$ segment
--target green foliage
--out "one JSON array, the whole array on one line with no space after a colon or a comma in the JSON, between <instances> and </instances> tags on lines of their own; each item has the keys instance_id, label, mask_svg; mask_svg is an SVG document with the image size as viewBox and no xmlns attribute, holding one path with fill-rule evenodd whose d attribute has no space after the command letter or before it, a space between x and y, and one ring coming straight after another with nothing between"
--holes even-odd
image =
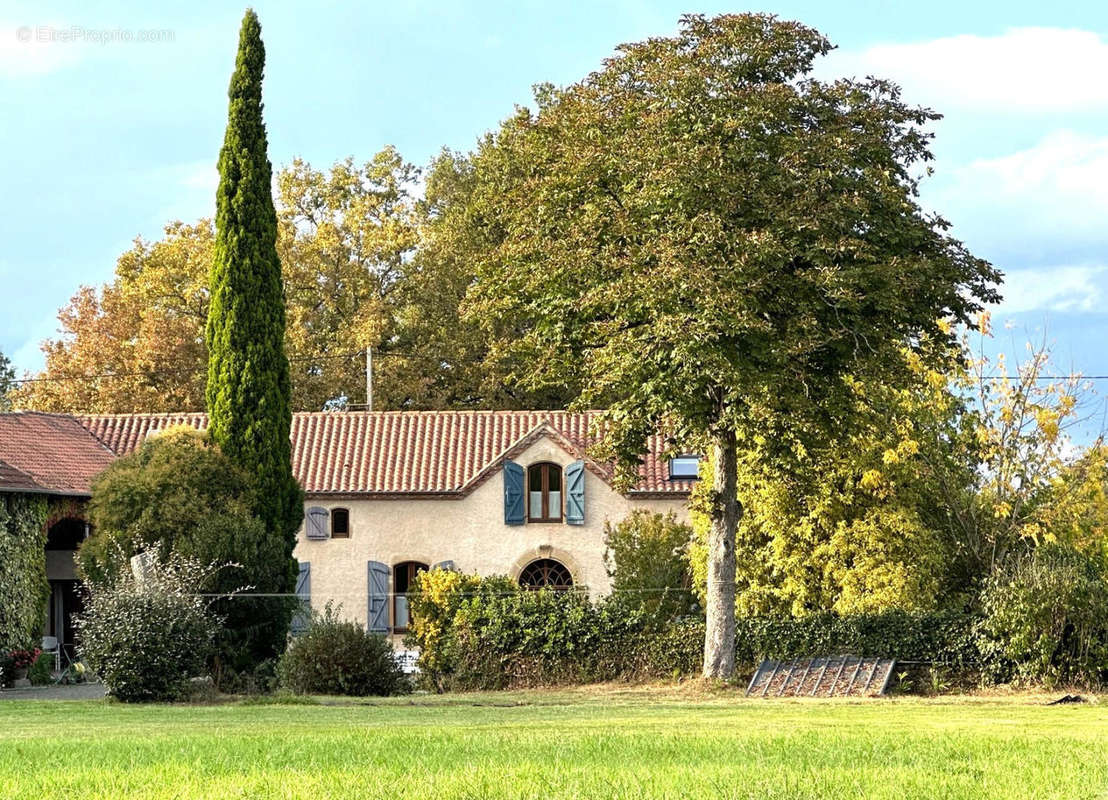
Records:
<instances>
[{"instance_id":1,"label":"green foliage","mask_svg":"<svg viewBox=\"0 0 1108 800\"><path fill-rule=\"evenodd\" d=\"M902 364L889 356L919 336L950 337L938 321L947 316L969 324L983 301L993 300L996 272L944 233L945 223L922 212L917 202L916 166L931 159L925 128L937 115L902 103L894 86L879 80L821 82L808 78L816 59L832 47L816 30L765 15L730 15L713 18L685 16L678 35L624 46L600 70L565 89L539 88L537 115L523 108L483 143L474 158L475 184L469 215L494 237L480 258L471 309L493 326L524 316L532 322L525 335L499 345L531 355L518 377L524 385L559 384L582 372L588 385L580 403L611 395L608 441L630 480L647 437L660 428L686 441L723 426L766 444L777 431L807 431L822 442L852 397L844 374L885 374ZM784 456L797 440L787 436L776 443Z\"/></svg>"},{"instance_id":2,"label":"green foliage","mask_svg":"<svg viewBox=\"0 0 1108 800\"><path fill-rule=\"evenodd\" d=\"M289 363L284 348L285 312L280 261L276 250L277 222L271 192L271 173L262 114L262 77L265 57L257 15L248 9L243 20L235 69L230 82L228 122L218 164L220 179L217 195L215 252L210 279L211 296L207 322L208 364L207 402L212 438L229 458L257 482L254 509L272 541L254 564L253 585L257 593L292 593L298 569L292 556L296 532L303 514L303 495L291 472L290 434L291 420ZM273 603L269 623L254 640L253 658L260 661L281 653L295 604L291 603Z\"/></svg>"},{"instance_id":3,"label":"green foliage","mask_svg":"<svg viewBox=\"0 0 1108 800\"><path fill-rule=\"evenodd\" d=\"M114 462L94 480L89 508L94 533L80 547L75 558L80 576L95 587L104 586L130 570L129 559L139 551L150 550L163 560L174 553L206 563L235 564L213 577L212 592L230 593L249 587L273 585L273 564L284 564L284 543L269 534L254 512L256 494L252 479L213 444L208 434L179 426L145 441L138 450ZM284 617L285 599L236 596L217 600L213 610L226 621L216 644L221 664L236 670L248 669L288 633Z\"/></svg>"},{"instance_id":4,"label":"green foliage","mask_svg":"<svg viewBox=\"0 0 1108 800\"><path fill-rule=\"evenodd\" d=\"M637 509L616 525L605 522L605 562L612 584L614 599L627 608L640 608L648 615L664 621L689 612L697 607L691 593L691 580L687 551L694 532L689 526L678 522L672 511L665 515Z\"/></svg>"},{"instance_id":5,"label":"green foliage","mask_svg":"<svg viewBox=\"0 0 1108 800\"><path fill-rule=\"evenodd\" d=\"M827 611L842 615L877 613L895 609L921 613L945 606L963 606L973 589L973 572L960 557L950 503L972 491L974 455L971 417L953 395L946 376L934 368L946 359L926 347L921 353L901 352L904 369L899 383L854 383L856 419L871 418L820 449L807 452L800 465L783 466L755 448L738 455L737 491L744 499L744 513L736 536L736 606L739 616L796 616ZM697 592L704 594L710 517L705 511L714 471L710 462L703 466L703 479L694 491L692 522L697 537L690 553Z\"/></svg>"},{"instance_id":6,"label":"green foliage","mask_svg":"<svg viewBox=\"0 0 1108 800\"><path fill-rule=\"evenodd\" d=\"M630 609L614 598L595 603L579 592L526 591L502 578L452 577L434 571L423 576L424 594L434 593L434 600L417 595L412 598L412 630L421 632L411 643L419 646L422 677L438 690L486 690L619 680L659 679L696 673L701 663L705 629L704 621L687 617L662 622L639 607ZM821 614L800 618L740 618L736 639L737 664L750 671L762 660L850 654L939 662L958 670L975 669L980 662L974 618L955 612L920 614L893 612L844 616Z\"/></svg>"},{"instance_id":7,"label":"green foliage","mask_svg":"<svg viewBox=\"0 0 1108 800\"><path fill-rule=\"evenodd\" d=\"M483 578L449 570L433 569L418 573L409 594L410 621L406 643L418 649L421 679L439 691L447 690L450 675L454 672L458 655L454 635L453 622L463 602L474 597L500 595L518 590L518 584L505 577L491 577Z\"/></svg>"},{"instance_id":8,"label":"green foliage","mask_svg":"<svg viewBox=\"0 0 1108 800\"><path fill-rule=\"evenodd\" d=\"M131 572L123 571L108 583L90 585L86 609L77 619L80 657L102 678L111 695L124 702L154 702L180 699L188 694L189 679L204 672L219 625L202 593L210 590L210 580L219 570L194 559L173 555L165 562L153 558L142 580L137 580Z\"/></svg>"},{"instance_id":9,"label":"green foliage","mask_svg":"<svg viewBox=\"0 0 1108 800\"><path fill-rule=\"evenodd\" d=\"M41 686L50 684L52 681L52 673L55 663L55 655L52 653L40 653L29 669L27 676L33 686Z\"/></svg>"},{"instance_id":10,"label":"green foliage","mask_svg":"<svg viewBox=\"0 0 1108 800\"><path fill-rule=\"evenodd\" d=\"M410 688L387 638L377 634L368 633L361 624L340 619L338 612L329 602L322 614L314 613L307 630L291 642L278 664L278 678L281 686L297 694L316 694L362 696L372 695L385 696L405 693Z\"/></svg>"},{"instance_id":11,"label":"green foliage","mask_svg":"<svg viewBox=\"0 0 1108 800\"><path fill-rule=\"evenodd\" d=\"M50 590L46 575L45 553L48 504L45 496L28 494L0 493L0 653L29 648L39 642L35 639L41 631Z\"/></svg>"},{"instance_id":12,"label":"green foliage","mask_svg":"<svg viewBox=\"0 0 1108 800\"><path fill-rule=\"evenodd\" d=\"M974 617L960 612L913 613L890 611L882 613L849 615L817 614L800 619L774 618L740 618L736 638L739 661L752 667L765 658L787 659L846 654L895 658L899 660L934 661L960 669L976 669L980 660Z\"/></svg>"},{"instance_id":13,"label":"green foliage","mask_svg":"<svg viewBox=\"0 0 1108 800\"><path fill-rule=\"evenodd\" d=\"M1034 683L1041 682L1049 686L1080 684L1100 687L1108 678L1108 570L1103 557L1086 555L1072 549L1056 545L1046 545L1000 571L988 581L981 596L985 617L982 629L983 646L997 678L1012 678Z\"/></svg>"}]
</instances>

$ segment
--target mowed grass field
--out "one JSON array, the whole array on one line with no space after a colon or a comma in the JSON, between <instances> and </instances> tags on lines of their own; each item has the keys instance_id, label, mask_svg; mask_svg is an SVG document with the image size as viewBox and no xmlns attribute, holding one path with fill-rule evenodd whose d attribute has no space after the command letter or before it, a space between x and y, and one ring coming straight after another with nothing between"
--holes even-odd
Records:
<instances>
[{"instance_id":1,"label":"mowed grass field","mask_svg":"<svg viewBox=\"0 0 1108 800\"><path fill-rule=\"evenodd\" d=\"M0 701L0 795L4 798L311 798L419 798L775 798L1108 798L1108 703L1043 707L1043 698L833 701L746 700L736 692L612 688L582 691L412 697L361 704L287 705L128 706L105 701Z\"/></svg>"}]
</instances>

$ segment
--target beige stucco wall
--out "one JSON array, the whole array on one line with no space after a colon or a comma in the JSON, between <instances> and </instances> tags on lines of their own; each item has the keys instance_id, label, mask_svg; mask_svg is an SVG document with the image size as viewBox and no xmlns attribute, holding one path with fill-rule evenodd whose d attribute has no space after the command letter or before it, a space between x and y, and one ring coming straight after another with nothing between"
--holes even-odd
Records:
<instances>
[{"instance_id":1,"label":"beige stucco wall","mask_svg":"<svg viewBox=\"0 0 1108 800\"><path fill-rule=\"evenodd\" d=\"M364 623L368 615L367 561L374 560L391 566L413 560L431 565L451 559L459 571L483 575L506 574L514 579L533 559L550 557L559 560L569 568L576 586L587 587L593 597L608 593L611 585L603 563L605 521L617 522L637 508L663 512L674 511L680 519L687 519L686 499L630 499L612 490L602 479L585 470L585 524L538 523L510 526L503 524L503 476L498 472L460 500L325 500L309 497L306 505L350 509L350 539L307 540L301 530L295 552L298 561L311 563L310 577L312 605L319 610L329 600L343 604L343 616ZM545 460L565 467L575 459L552 440L543 438L512 459L524 467Z\"/></svg>"}]
</instances>

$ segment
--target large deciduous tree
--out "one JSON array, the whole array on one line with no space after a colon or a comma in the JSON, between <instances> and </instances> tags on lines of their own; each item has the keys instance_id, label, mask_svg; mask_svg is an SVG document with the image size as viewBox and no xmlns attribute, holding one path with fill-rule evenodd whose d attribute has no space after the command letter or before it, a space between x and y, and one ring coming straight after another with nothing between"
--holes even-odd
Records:
<instances>
[{"instance_id":1,"label":"large deciduous tree","mask_svg":"<svg viewBox=\"0 0 1108 800\"><path fill-rule=\"evenodd\" d=\"M304 498L291 470L290 369L284 346L285 312L280 261L276 250L277 220L271 194L271 174L261 105L264 52L257 15L248 9L243 20L235 68L230 82L228 123L219 160L215 248L210 280L210 304L207 322L208 376L206 395L212 437L229 459L253 477L258 486L256 512L270 535L283 543L279 558L266 559L269 570L258 577L254 589L257 594L291 593L295 587L296 563L292 556ZM281 652L294 604L277 600L258 604L258 614L267 613L273 622L268 642L260 636L251 655L259 659Z\"/></svg>"},{"instance_id":2,"label":"large deciduous tree","mask_svg":"<svg viewBox=\"0 0 1108 800\"><path fill-rule=\"evenodd\" d=\"M931 157L926 126L937 114L902 103L896 86L879 79L820 81L809 78L815 60L832 49L827 39L808 27L761 14L717 17L685 16L677 35L624 46L596 72L565 89L539 88L536 113L523 108L482 144L474 159L476 185L468 214L490 244L479 260L469 313L499 331L522 319L496 349L514 354L524 386L565 385L570 375L584 378L578 406L606 398L603 455L617 460L623 480L630 482L649 435L660 428L675 445L698 441L710 445L714 478L709 503L705 676L728 677L734 668L735 529L743 509L736 490L739 448L758 447L784 464L842 432L855 412L850 379L878 380L903 368L897 354L926 336L942 340L941 318L969 325L984 301L995 300L995 271L946 234L947 223L922 211L917 202L917 171Z\"/></svg>"},{"instance_id":3,"label":"large deciduous tree","mask_svg":"<svg viewBox=\"0 0 1108 800\"><path fill-rule=\"evenodd\" d=\"M465 156L447 152L436 158L426 173L423 198L415 198L416 170L388 147L362 165L345 159L322 171L298 159L277 174L278 252L282 262L287 318L285 343L291 366L293 410L307 411L365 402L364 347L373 345L375 406L382 409L563 408L573 393L563 389L525 392L505 379L513 368L511 362L487 360L488 337L480 325L460 317L459 305L473 276L473 253L482 246L465 222L472 171ZM119 258L114 280L100 288L82 287L59 315L62 336L45 342L46 370L12 392L17 406L42 410L111 413L203 410L207 355L203 334L209 300L208 282L215 236L209 219L192 224L167 224L164 238L154 242L140 240Z\"/></svg>"},{"instance_id":4,"label":"large deciduous tree","mask_svg":"<svg viewBox=\"0 0 1108 800\"><path fill-rule=\"evenodd\" d=\"M35 381L19 385L12 394L15 405L49 411L107 413L203 409L206 353L203 328L208 309L208 276L211 266L213 234L210 221L202 220L192 226L177 222L166 226L164 238L154 242L137 239L133 247L118 258L114 281L98 290L84 285L58 314L62 337L42 343L47 367Z\"/></svg>"}]
</instances>

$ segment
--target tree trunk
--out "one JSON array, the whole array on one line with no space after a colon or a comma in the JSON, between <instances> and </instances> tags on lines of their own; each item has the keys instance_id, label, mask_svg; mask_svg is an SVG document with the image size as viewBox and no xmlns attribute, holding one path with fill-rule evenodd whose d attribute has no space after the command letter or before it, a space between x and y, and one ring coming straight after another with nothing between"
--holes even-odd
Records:
<instances>
[{"instance_id":1,"label":"tree trunk","mask_svg":"<svg viewBox=\"0 0 1108 800\"><path fill-rule=\"evenodd\" d=\"M712 498L711 523L708 538L708 552L706 606L706 629L703 674L706 678L729 678L735 669L735 580L736 570L735 551L736 531L742 508L737 499L737 447L734 432L723 432L714 439L712 453L714 476Z\"/></svg>"}]
</instances>

